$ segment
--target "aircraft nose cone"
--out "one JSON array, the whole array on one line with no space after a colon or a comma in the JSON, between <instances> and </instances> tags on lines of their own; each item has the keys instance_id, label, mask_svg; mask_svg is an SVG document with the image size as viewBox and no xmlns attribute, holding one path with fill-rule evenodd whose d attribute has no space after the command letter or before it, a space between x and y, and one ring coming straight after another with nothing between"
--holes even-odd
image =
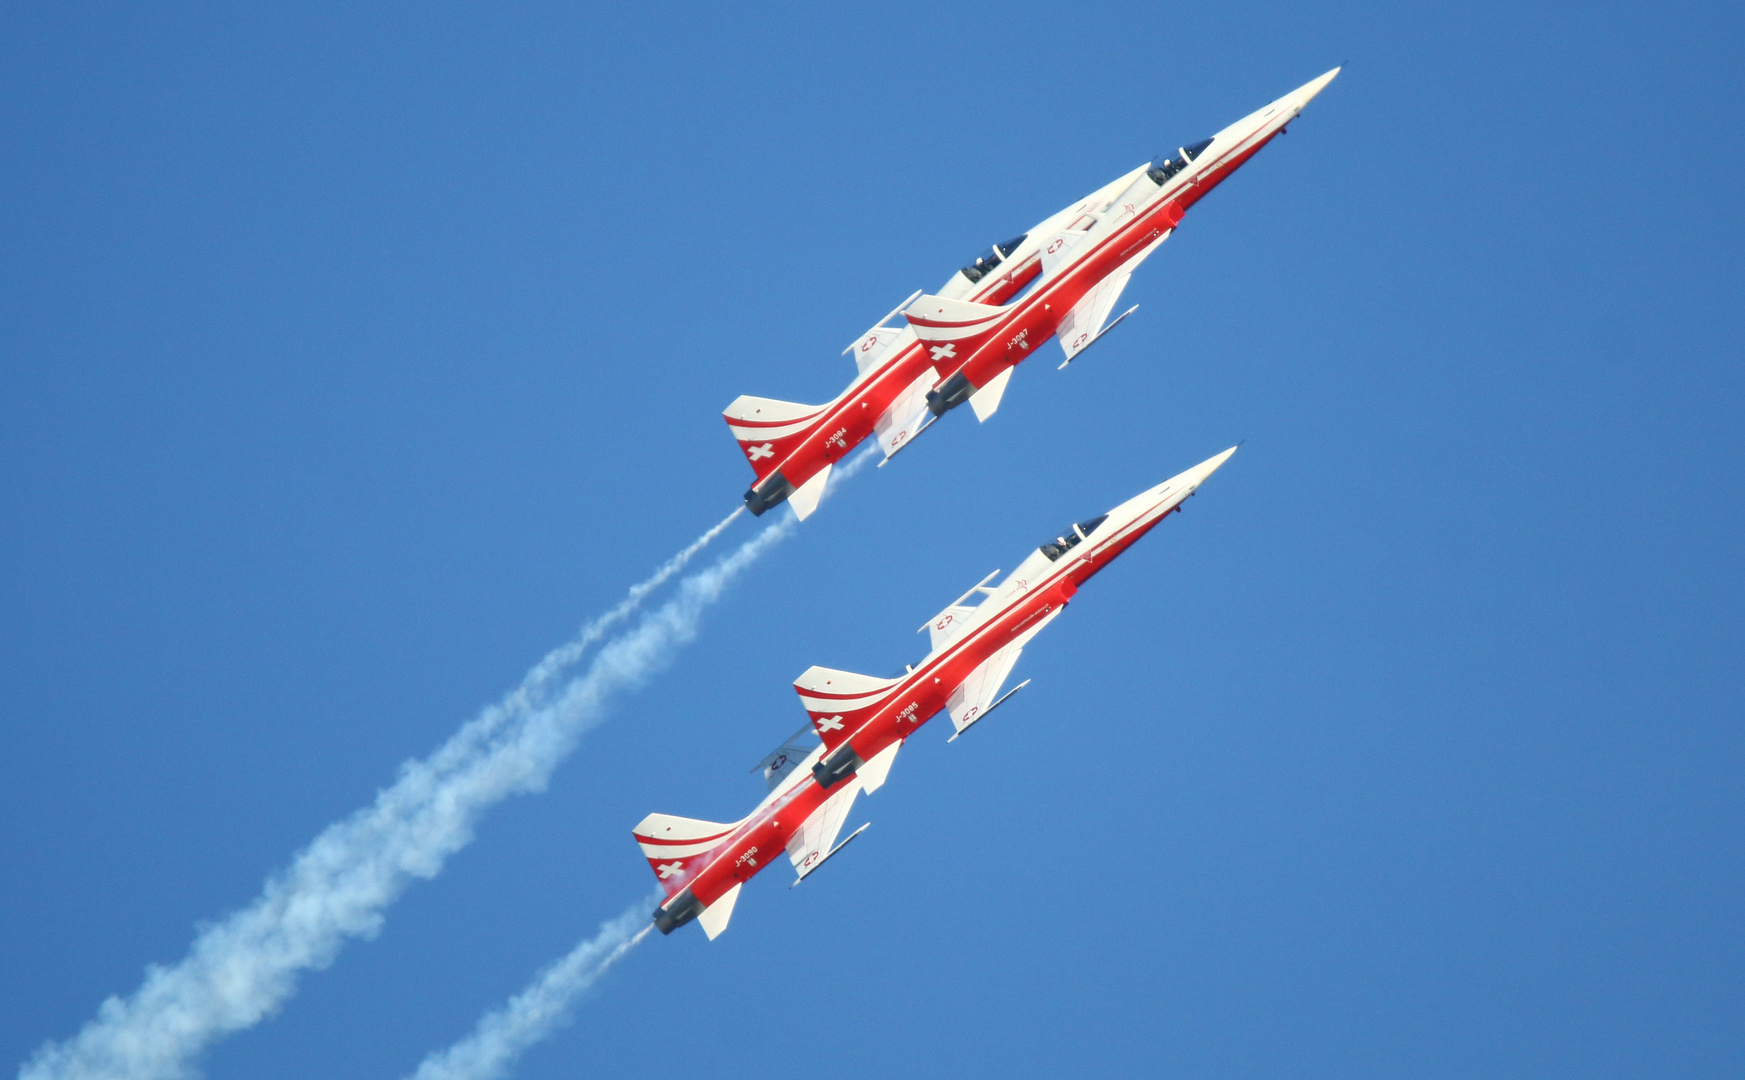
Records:
<instances>
[{"instance_id":1,"label":"aircraft nose cone","mask_svg":"<svg viewBox=\"0 0 1745 1080\"><path fill-rule=\"evenodd\" d=\"M1236 451L1239 447L1233 446L1221 453L1201 463L1188 471L1183 477L1184 486L1196 488L1207 478L1227 461Z\"/></svg>"},{"instance_id":2,"label":"aircraft nose cone","mask_svg":"<svg viewBox=\"0 0 1745 1080\"><path fill-rule=\"evenodd\" d=\"M1299 111L1304 107L1328 85L1342 71L1342 65L1329 71L1294 91L1291 95L1295 109Z\"/></svg>"}]
</instances>

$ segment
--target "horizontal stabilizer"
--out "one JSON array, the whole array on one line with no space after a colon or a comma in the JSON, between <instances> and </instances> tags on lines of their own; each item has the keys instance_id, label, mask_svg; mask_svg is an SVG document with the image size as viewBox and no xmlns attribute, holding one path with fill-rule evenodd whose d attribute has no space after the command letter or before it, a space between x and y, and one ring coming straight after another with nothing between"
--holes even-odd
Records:
<instances>
[{"instance_id":1,"label":"horizontal stabilizer","mask_svg":"<svg viewBox=\"0 0 1745 1080\"><path fill-rule=\"evenodd\" d=\"M1014 367L1006 367L970 396L968 400L979 422L984 422L994 414L997 410L1013 371Z\"/></svg>"},{"instance_id":2,"label":"horizontal stabilizer","mask_svg":"<svg viewBox=\"0 0 1745 1080\"><path fill-rule=\"evenodd\" d=\"M883 785L888 776L896 756L902 745L902 740L892 743L860 767L856 774L862 790L869 794Z\"/></svg>"},{"instance_id":3,"label":"horizontal stabilizer","mask_svg":"<svg viewBox=\"0 0 1745 1080\"><path fill-rule=\"evenodd\" d=\"M822 420L829 410L830 405L808 405L743 395L725 409L723 415L760 482L776 469L805 439Z\"/></svg>"},{"instance_id":4,"label":"horizontal stabilizer","mask_svg":"<svg viewBox=\"0 0 1745 1080\"><path fill-rule=\"evenodd\" d=\"M702 926L709 940L714 940L726 929L743 885L736 883L733 887L706 908L697 918L698 923Z\"/></svg>"},{"instance_id":5,"label":"horizontal stabilizer","mask_svg":"<svg viewBox=\"0 0 1745 1080\"><path fill-rule=\"evenodd\" d=\"M828 479L833 466L825 465L790 495L787 501L799 520L804 520L815 511L825 492Z\"/></svg>"},{"instance_id":6,"label":"horizontal stabilizer","mask_svg":"<svg viewBox=\"0 0 1745 1080\"><path fill-rule=\"evenodd\" d=\"M794 686L827 750L835 750L881 706L902 679L898 678L885 679L815 666L808 669L795 682Z\"/></svg>"}]
</instances>

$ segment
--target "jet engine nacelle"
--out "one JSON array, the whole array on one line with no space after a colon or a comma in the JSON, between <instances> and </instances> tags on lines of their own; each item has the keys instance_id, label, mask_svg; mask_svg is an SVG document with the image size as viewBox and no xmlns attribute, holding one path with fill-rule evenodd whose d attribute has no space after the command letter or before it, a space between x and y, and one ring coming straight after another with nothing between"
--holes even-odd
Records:
<instances>
[{"instance_id":1,"label":"jet engine nacelle","mask_svg":"<svg viewBox=\"0 0 1745 1080\"><path fill-rule=\"evenodd\" d=\"M693 920L705 910L706 905L696 898L688 886L666 903L656 909L653 916L654 923L663 935L669 934L675 929Z\"/></svg>"},{"instance_id":2,"label":"jet engine nacelle","mask_svg":"<svg viewBox=\"0 0 1745 1080\"><path fill-rule=\"evenodd\" d=\"M827 790L851 776L864 766L865 762L853 749L851 745L846 743L813 766L812 772L819 785Z\"/></svg>"}]
</instances>

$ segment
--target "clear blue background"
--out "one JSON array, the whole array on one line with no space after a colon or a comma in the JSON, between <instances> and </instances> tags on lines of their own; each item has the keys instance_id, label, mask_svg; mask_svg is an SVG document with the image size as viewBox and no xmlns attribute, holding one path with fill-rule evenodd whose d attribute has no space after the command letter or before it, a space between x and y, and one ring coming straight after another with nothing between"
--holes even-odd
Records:
<instances>
[{"instance_id":1,"label":"clear blue background","mask_svg":"<svg viewBox=\"0 0 1745 1080\"><path fill-rule=\"evenodd\" d=\"M1129 286L1136 316L1065 373L1045 359L1020 367L996 419L957 413L889 468L864 474L733 591L674 669L589 737L546 794L501 805L469 848L262 1027L218 1045L211 1077L399 1077L652 884L627 831L648 810L731 820L760 796L749 766L804 720L788 683L811 663L884 673L924 651L917 624L1045 536L1243 438L1246 446L1193 503L1087 589L1019 665L1034 684L971 738L929 728L860 811L875 827L804 889L760 877L717 943L693 930L647 943L520 1067L520 1076L712 1076L1731 1077L1745 1072L1741 347L1742 23L1737 5L1123 5L662 8L10 5L0 55L0 1053L15 1062L185 950L196 925L250 900L265 875L519 678L526 666L736 503L749 475L717 414L738 393L823 401L853 372L838 350L905 295L1155 153L1203 136L1344 60L1350 67L1289 131L1198 208Z\"/></svg>"}]
</instances>

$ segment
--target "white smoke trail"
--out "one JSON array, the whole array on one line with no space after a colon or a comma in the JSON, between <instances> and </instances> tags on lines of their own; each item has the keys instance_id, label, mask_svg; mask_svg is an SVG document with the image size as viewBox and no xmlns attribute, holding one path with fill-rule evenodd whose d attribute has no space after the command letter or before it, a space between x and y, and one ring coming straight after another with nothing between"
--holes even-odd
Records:
<instances>
[{"instance_id":1,"label":"white smoke trail","mask_svg":"<svg viewBox=\"0 0 1745 1080\"><path fill-rule=\"evenodd\" d=\"M471 1034L446 1049L430 1054L419 1066L411 1080L500 1080L523 1053L568 1021L570 1005L577 996L592 986L612 965L642 941L653 927L648 912L661 899L657 896L632 906L617 918L602 925L597 935L580 943L575 949L540 973L531 985L509 1000L505 1006L482 1017Z\"/></svg>"},{"instance_id":2,"label":"white smoke trail","mask_svg":"<svg viewBox=\"0 0 1745 1080\"><path fill-rule=\"evenodd\" d=\"M792 531L793 518L784 516L718 563L681 581L677 595L600 649L584 674L559 684L559 677L608 626L627 617L655 585L644 582L624 602L536 665L516 690L461 729L430 757L403 765L399 778L368 807L324 830L282 873L269 879L257 901L199 932L188 955L173 967L150 966L142 986L129 998L110 997L75 1038L44 1046L19 1072L20 1080L162 1080L191 1074L193 1060L213 1039L258 1023L290 997L300 972L329 965L346 940L378 931L385 908L416 878L434 877L448 857L470 842L481 812L509 795L539 790L582 735L599 722L612 695L636 688L695 636L701 614L742 570ZM665 581L724 527L726 520L661 568L649 582Z\"/></svg>"},{"instance_id":3,"label":"white smoke trail","mask_svg":"<svg viewBox=\"0 0 1745 1080\"><path fill-rule=\"evenodd\" d=\"M661 566L648 578L632 586L623 600L611 610L585 624L575 637L550 652L525 675L521 684L497 705L487 709L478 719L492 721L491 725L468 725L479 729L474 735L483 735L486 727L492 728L531 710L549 690L553 682L583 656L588 648L603 637L608 630L633 614L648 595L685 567L693 557L706 547L744 511L742 507L736 509Z\"/></svg>"},{"instance_id":4,"label":"white smoke trail","mask_svg":"<svg viewBox=\"0 0 1745 1080\"><path fill-rule=\"evenodd\" d=\"M582 943L568 955L550 966L503 1008L483 1015L470 1035L445 1050L432 1053L420 1065L411 1080L496 1080L504 1075L525 1050L553 1033L564 1022L571 999L591 986L610 965L645 938L651 928L648 910L662 898L658 895L646 903L631 908L614 921L604 924L598 936ZM833 472L826 486L826 499L880 454L878 446L873 446Z\"/></svg>"},{"instance_id":5,"label":"white smoke trail","mask_svg":"<svg viewBox=\"0 0 1745 1080\"><path fill-rule=\"evenodd\" d=\"M858 473L876 457L880 456L880 448L875 444L847 463L834 470L826 485L826 497L835 492L840 484Z\"/></svg>"}]
</instances>

